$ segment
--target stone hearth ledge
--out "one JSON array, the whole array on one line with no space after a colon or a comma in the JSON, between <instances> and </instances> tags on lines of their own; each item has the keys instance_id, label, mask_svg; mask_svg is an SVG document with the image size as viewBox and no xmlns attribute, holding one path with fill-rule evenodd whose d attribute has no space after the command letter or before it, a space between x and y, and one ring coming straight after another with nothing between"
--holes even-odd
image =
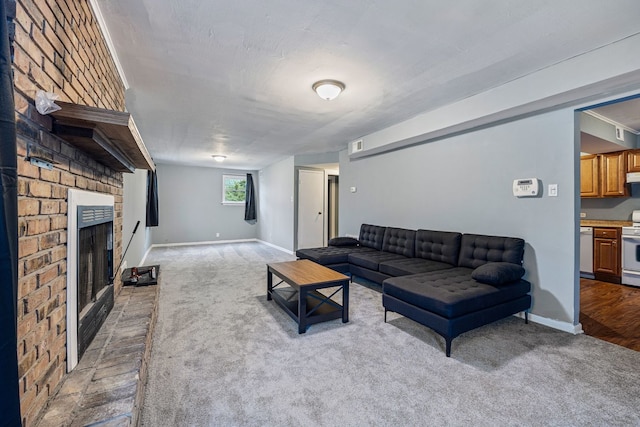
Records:
<instances>
[{"instance_id":1,"label":"stone hearth ledge","mask_svg":"<svg viewBox=\"0 0 640 427\"><path fill-rule=\"evenodd\" d=\"M105 322L75 369L64 378L56 394L51 398L37 427L79 426L97 425L104 426L134 426L138 425L147 377L147 369L151 351L152 335L156 320L159 285L150 286L124 286L116 298L114 307Z\"/></svg>"}]
</instances>

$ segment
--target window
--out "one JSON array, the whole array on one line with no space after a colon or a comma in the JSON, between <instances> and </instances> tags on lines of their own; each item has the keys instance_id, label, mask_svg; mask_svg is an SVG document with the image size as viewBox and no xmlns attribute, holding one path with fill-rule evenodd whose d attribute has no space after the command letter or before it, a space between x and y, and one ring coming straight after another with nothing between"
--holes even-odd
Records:
<instances>
[{"instance_id":1,"label":"window","mask_svg":"<svg viewBox=\"0 0 640 427\"><path fill-rule=\"evenodd\" d=\"M246 176L242 175L223 175L222 202L224 204L238 205L245 203Z\"/></svg>"}]
</instances>

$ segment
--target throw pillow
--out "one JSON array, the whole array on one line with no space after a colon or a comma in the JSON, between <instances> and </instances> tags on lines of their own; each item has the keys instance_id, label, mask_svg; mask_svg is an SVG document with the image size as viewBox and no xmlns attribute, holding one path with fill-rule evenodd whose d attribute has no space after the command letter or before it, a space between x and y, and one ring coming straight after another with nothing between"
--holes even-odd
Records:
<instances>
[{"instance_id":1,"label":"throw pillow","mask_svg":"<svg viewBox=\"0 0 640 427\"><path fill-rule=\"evenodd\" d=\"M472 278L480 282L493 285L501 285L513 282L519 280L524 275L525 271L523 267L519 265L506 262L490 262L476 268L471 274Z\"/></svg>"},{"instance_id":2,"label":"throw pillow","mask_svg":"<svg viewBox=\"0 0 640 427\"><path fill-rule=\"evenodd\" d=\"M328 245L331 246L357 246L359 245L359 241L357 239L349 237L337 237L329 240Z\"/></svg>"}]
</instances>

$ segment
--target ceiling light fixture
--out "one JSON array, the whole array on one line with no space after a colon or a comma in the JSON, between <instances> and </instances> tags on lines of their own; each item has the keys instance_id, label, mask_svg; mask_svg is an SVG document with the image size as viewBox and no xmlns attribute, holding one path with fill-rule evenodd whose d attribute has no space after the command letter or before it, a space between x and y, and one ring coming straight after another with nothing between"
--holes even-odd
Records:
<instances>
[{"instance_id":1,"label":"ceiling light fixture","mask_svg":"<svg viewBox=\"0 0 640 427\"><path fill-rule=\"evenodd\" d=\"M326 100L332 100L336 98L345 88L344 83L334 80L322 80L317 82L312 85L312 89L322 98Z\"/></svg>"},{"instance_id":2,"label":"ceiling light fixture","mask_svg":"<svg viewBox=\"0 0 640 427\"><path fill-rule=\"evenodd\" d=\"M223 162L226 158L226 156L222 155L214 155L212 156L216 162Z\"/></svg>"}]
</instances>

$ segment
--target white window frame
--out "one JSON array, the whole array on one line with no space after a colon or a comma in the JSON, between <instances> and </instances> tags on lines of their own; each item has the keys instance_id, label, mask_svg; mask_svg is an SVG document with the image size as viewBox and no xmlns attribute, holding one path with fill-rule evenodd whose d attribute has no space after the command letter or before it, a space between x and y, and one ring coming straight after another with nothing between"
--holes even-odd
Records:
<instances>
[{"instance_id":1,"label":"white window frame","mask_svg":"<svg viewBox=\"0 0 640 427\"><path fill-rule=\"evenodd\" d=\"M227 205L236 206L245 205L246 200L240 201L227 201L225 197L226 197L226 188L225 183L227 179L233 179L235 180L240 179L245 181L245 188L246 186L246 179L247 181L246 175L232 174L223 174L222 179L222 204Z\"/></svg>"}]
</instances>

